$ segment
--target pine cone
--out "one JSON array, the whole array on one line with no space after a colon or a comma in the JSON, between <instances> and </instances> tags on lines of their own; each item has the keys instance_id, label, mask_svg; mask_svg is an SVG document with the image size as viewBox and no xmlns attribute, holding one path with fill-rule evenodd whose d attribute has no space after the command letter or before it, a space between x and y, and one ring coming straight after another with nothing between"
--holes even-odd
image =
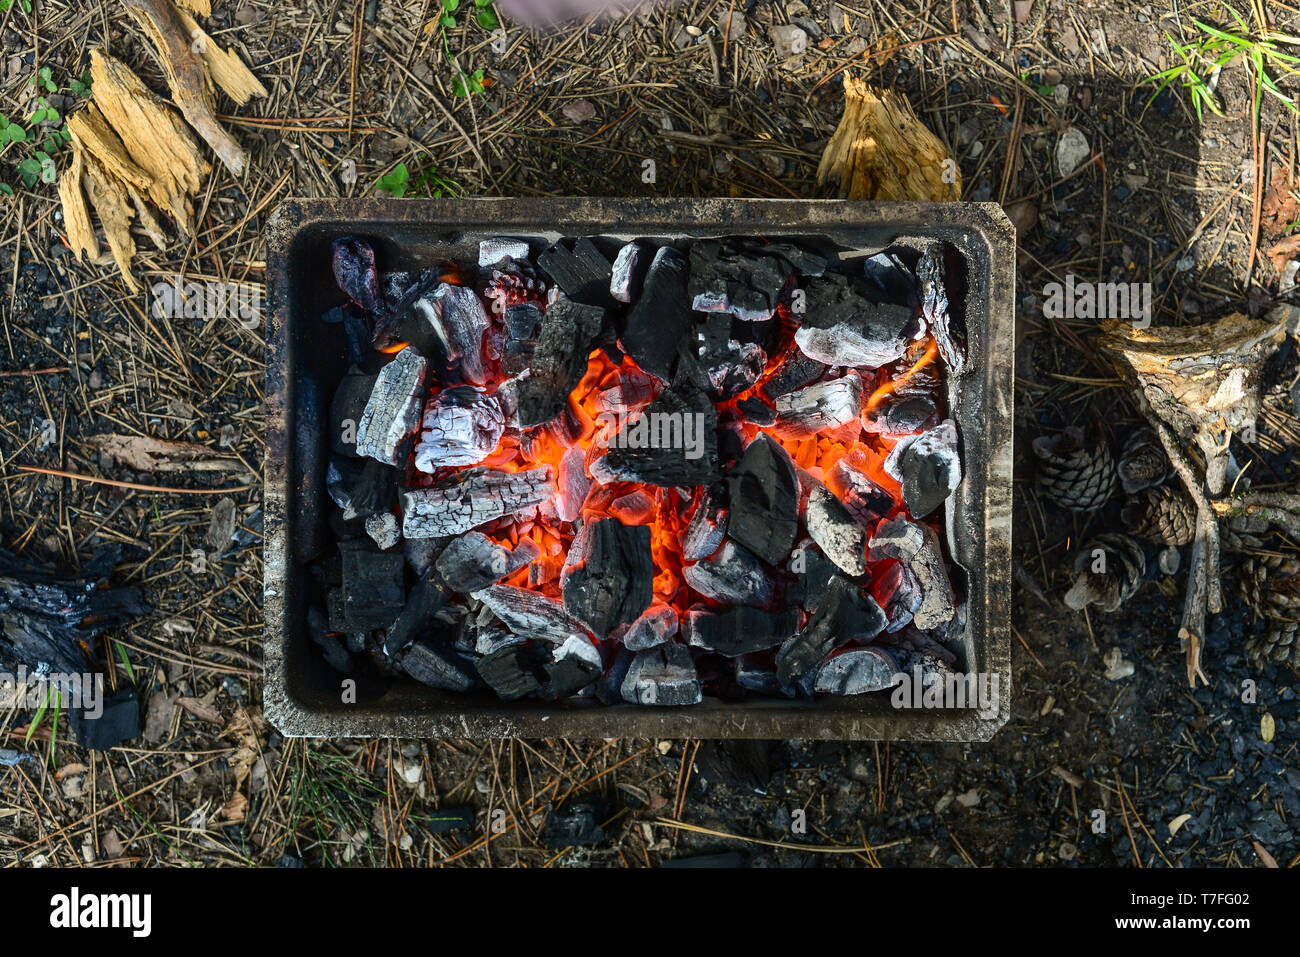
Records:
<instances>
[{"instance_id":1,"label":"pine cone","mask_svg":"<svg viewBox=\"0 0 1300 957\"><path fill-rule=\"evenodd\" d=\"M1066 605L1078 612L1090 604L1097 604L1103 611L1114 612L1138 590L1145 572L1146 560L1143 549L1132 537L1121 533L1104 533L1096 536L1084 544L1074 563L1074 583L1064 598Z\"/></svg>"},{"instance_id":2,"label":"pine cone","mask_svg":"<svg viewBox=\"0 0 1300 957\"><path fill-rule=\"evenodd\" d=\"M1258 618L1300 619L1300 557L1288 556L1275 553L1260 553L1247 558L1242 565L1243 594L1247 604Z\"/></svg>"},{"instance_id":3,"label":"pine cone","mask_svg":"<svg viewBox=\"0 0 1300 957\"><path fill-rule=\"evenodd\" d=\"M1254 666L1262 668L1275 663L1287 664L1300 671L1300 621L1274 618L1265 618L1262 623L1262 630L1249 638L1246 644L1246 652L1248 659Z\"/></svg>"},{"instance_id":4,"label":"pine cone","mask_svg":"<svg viewBox=\"0 0 1300 957\"><path fill-rule=\"evenodd\" d=\"M1132 498L1122 511L1122 519L1135 537L1160 545L1181 547L1190 543L1195 537L1197 510L1195 503L1185 491L1166 486L1145 489L1142 493Z\"/></svg>"},{"instance_id":5,"label":"pine cone","mask_svg":"<svg viewBox=\"0 0 1300 957\"><path fill-rule=\"evenodd\" d=\"M1115 486L1115 471L1109 447L1104 441L1094 444L1086 444L1083 430L1072 425L1058 435L1040 437L1034 440L1033 449L1039 461L1037 479L1040 490L1049 501L1069 510L1083 512L1097 510L1109 500Z\"/></svg>"},{"instance_id":6,"label":"pine cone","mask_svg":"<svg viewBox=\"0 0 1300 957\"><path fill-rule=\"evenodd\" d=\"M1154 430L1147 426L1134 432L1124 444L1118 463L1118 473L1124 492L1133 494L1161 483L1169 475L1171 468L1167 455Z\"/></svg>"}]
</instances>

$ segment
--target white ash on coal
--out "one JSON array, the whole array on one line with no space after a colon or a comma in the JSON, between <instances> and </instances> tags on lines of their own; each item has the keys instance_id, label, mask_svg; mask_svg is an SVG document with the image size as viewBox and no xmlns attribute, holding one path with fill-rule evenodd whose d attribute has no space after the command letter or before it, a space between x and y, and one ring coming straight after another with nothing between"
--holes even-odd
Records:
<instances>
[{"instance_id":1,"label":"white ash on coal","mask_svg":"<svg viewBox=\"0 0 1300 957\"><path fill-rule=\"evenodd\" d=\"M946 502L962 483L961 436L944 378L971 369L966 351L964 264L945 246L858 251L748 236L696 239L477 237L460 258L386 271L372 246L352 239L332 249L341 295L321 326L348 366L329 400L320 525L339 542L315 563L308 634L328 665L353 677L412 680L439 692L574 704L689 707L709 696L789 697L887 692L896 666L924 658L951 667L966 621L941 538Z\"/></svg>"}]
</instances>

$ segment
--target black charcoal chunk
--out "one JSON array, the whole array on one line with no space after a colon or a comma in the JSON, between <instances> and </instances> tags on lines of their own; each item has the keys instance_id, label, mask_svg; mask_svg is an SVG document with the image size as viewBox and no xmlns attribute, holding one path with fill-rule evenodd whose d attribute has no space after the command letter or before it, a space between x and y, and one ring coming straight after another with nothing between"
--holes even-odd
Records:
<instances>
[{"instance_id":1,"label":"black charcoal chunk","mask_svg":"<svg viewBox=\"0 0 1300 957\"><path fill-rule=\"evenodd\" d=\"M332 245L332 263L334 278L340 289L362 308L373 311L380 307L379 285L374 249L364 240L349 236L336 239Z\"/></svg>"},{"instance_id":2,"label":"black charcoal chunk","mask_svg":"<svg viewBox=\"0 0 1300 957\"><path fill-rule=\"evenodd\" d=\"M562 603L539 592L515 586L497 584L474 593L473 597L483 602L512 632L523 637L540 639L555 644L562 643L574 634L586 634L586 628L566 612Z\"/></svg>"},{"instance_id":3,"label":"black charcoal chunk","mask_svg":"<svg viewBox=\"0 0 1300 957\"><path fill-rule=\"evenodd\" d=\"M708 395L685 377L680 377L638 414L630 418L624 428L610 438L602 466L612 479L668 487L687 487L712 483L719 477L717 422L716 408Z\"/></svg>"},{"instance_id":4,"label":"black charcoal chunk","mask_svg":"<svg viewBox=\"0 0 1300 957\"><path fill-rule=\"evenodd\" d=\"M403 535L407 538L428 538L457 535L505 516L512 515L543 503L554 495L555 489L551 469L547 467L511 473L477 467L460 471L430 486L405 489L400 496L403 518Z\"/></svg>"},{"instance_id":5,"label":"black charcoal chunk","mask_svg":"<svg viewBox=\"0 0 1300 957\"><path fill-rule=\"evenodd\" d=\"M91 750L108 750L140 735L142 730L138 695L135 689L129 685L124 685L114 692L105 689L101 690L95 717L85 708L69 708L68 713L73 735L78 744Z\"/></svg>"},{"instance_id":6,"label":"black charcoal chunk","mask_svg":"<svg viewBox=\"0 0 1300 957\"><path fill-rule=\"evenodd\" d=\"M798 531L799 485L792 463L785 451L765 435L759 435L745 450L742 460L726 477L730 510L727 535L770 564L782 564L789 555Z\"/></svg>"},{"instance_id":7,"label":"black charcoal chunk","mask_svg":"<svg viewBox=\"0 0 1300 957\"><path fill-rule=\"evenodd\" d=\"M568 408L568 397L587 371L588 359L603 325L605 313L602 308L562 298L551 305L544 316L538 341L528 373L514 380L514 404L519 426L527 428L549 422Z\"/></svg>"},{"instance_id":8,"label":"black charcoal chunk","mask_svg":"<svg viewBox=\"0 0 1300 957\"><path fill-rule=\"evenodd\" d=\"M406 595L403 576L405 561L400 553L374 551L360 541L340 542L342 573L342 620L338 622L331 621L331 627L340 632L363 631L378 628L386 628L393 624L405 605Z\"/></svg>"},{"instance_id":9,"label":"black charcoal chunk","mask_svg":"<svg viewBox=\"0 0 1300 957\"><path fill-rule=\"evenodd\" d=\"M759 390L764 397L772 402L778 397L802 388L818 380L829 368L826 364L810 358L796 348L785 358L772 374L762 385Z\"/></svg>"},{"instance_id":10,"label":"black charcoal chunk","mask_svg":"<svg viewBox=\"0 0 1300 957\"><path fill-rule=\"evenodd\" d=\"M607 838L599 823L594 807L587 804L578 804L551 811L542 829L541 838L546 846L553 849L560 849L573 846L589 846L604 842Z\"/></svg>"},{"instance_id":11,"label":"black charcoal chunk","mask_svg":"<svg viewBox=\"0 0 1300 957\"><path fill-rule=\"evenodd\" d=\"M427 362L414 349L407 347L397 354L378 374L372 393L356 429L357 453L394 466L403 464L405 441L416 429L423 397Z\"/></svg>"},{"instance_id":12,"label":"black charcoal chunk","mask_svg":"<svg viewBox=\"0 0 1300 957\"><path fill-rule=\"evenodd\" d=\"M731 320L729 316L712 314L696 330L696 354L713 388L716 399L726 401L750 389L761 378L766 366L767 356L761 346L752 342L741 342L731 337Z\"/></svg>"},{"instance_id":13,"label":"black charcoal chunk","mask_svg":"<svg viewBox=\"0 0 1300 957\"><path fill-rule=\"evenodd\" d=\"M813 682L813 688L815 692L839 695L855 695L886 690L892 687L896 682L899 671L897 663L890 654L881 649L865 647L847 650L830 658L818 667Z\"/></svg>"},{"instance_id":14,"label":"black charcoal chunk","mask_svg":"<svg viewBox=\"0 0 1300 957\"><path fill-rule=\"evenodd\" d=\"M955 425L950 419L916 436L909 436L899 441L885 461L885 469L902 484L904 501L912 517L919 519L928 515L945 502L961 481L961 466L958 448L958 437Z\"/></svg>"},{"instance_id":15,"label":"black charcoal chunk","mask_svg":"<svg viewBox=\"0 0 1300 957\"><path fill-rule=\"evenodd\" d=\"M934 416L937 410L935 402L927 396L917 395L908 396L895 394L891 398L871 409L865 411L863 423L865 429L870 432L893 435L900 435L915 432L923 428Z\"/></svg>"},{"instance_id":16,"label":"black charcoal chunk","mask_svg":"<svg viewBox=\"0 0 1300 957\"><path fill-rule=\"evenodd\" d=\"M447 590L434 571L430 571L413 586L400 613L385 636L383 650L389 657L395 657L399 652L418 638L429 636L442 626L436 617L445 605L449 597Z\"/></svg>"},{"instance_id":17,"label":"black charcoal chunk","mask_svg":"<svg viewBox=\"0 0 1300 957\"><path fill-rule=\"evenodd\" d=\"M444 582L453 592L468 593L478 591L508 576L540 556L540 547L532 539L522 538L513 550L488 538L480 532L470 531L454 539L439 555L435 564Z\"/></svg>"},{"instance_id":18,"label":"black charcoal chunk","mask_svg":"<svg viewBox=\"0 0 1300 957\"><path fill-rule=\"evenodd\" d=\"M862 401L862 380L857 373L851 371L840 378L822 381L776 398L774 431L783 436L803 438L821 431L830 431L857 421L861 411Z\"/></svg>"},{"instance_id":19,"label":"black charcoal chunk","mask_svg":"<svg viewBox=\"0 0 1300 957\"><path fill-rule=\"evenodd\" d=\"M539 691L546 676L543 670L544 653L539 649L520 642L503 646L476 661L475 666L482 680L503 700L514 700Z\"/></svg>"},{"instance_id":20,"label":"black charcoal chunk","mask_svg":"<svg viewBox=\"0 0 1300 957\"><path fill-rule=\"evenodd\" d=\"M699 561L714 553L722 543L727 531L729 513L726 506L726 486L720 482L707 486L702 486L695 494L691 516L681 541L683 559L687 561Z\"/></svg>"},{"instance_id":21,"label":"black charcoal chunk","mask_svg":"<svg viewBox=\"0 0 1300 957\"><path fill-rule=\"evenodd\" d=\"M505 429L505 420L497 397L473 386L459 386L442 390L425 409L421 422L422 432L414 451L416 469L431 474L442 467L473 465L480 462L495 450Z\"/></svg>"},{"instance_id":22,"label":"black charcoal chunk","mask_svg":"<svg viewBox=\"0 0 1300 957\"><path fill-rule=\"evenodd\" d=\"M966 338L964 326L952 312L947 279L948 246L942 243L931 243L924 248L917 267L917 277L920 290L921 312L934 337L940 353L953 376L963 373L966 361Z\"/></svg>"},{"instance_id":23,"label":"black charcoal chunk","mask_svg":"<svg viewBox=\"0 0 1300 957\"><path fill-rule=\"evenodd\" d=\"M912 272L895 253L883 252L870 257L864 261L863 268L864 274L880 293L884 300L911 305L917 298L917 287L916 278Z\"/></svg>"},{"instance_id":24,"label":"black charcoal chunk","mask_svg":"<svg viewBox=\"0 0 1300 957\"><path fill-rule=\"evenodd\" d=\"M789 566L796 576L794 585L786 590L786 600L799 606L811 614L816 611L832 580L841 577L839 569L812 540L806 539L795 549L794 556Z\"/></svg>"},{"instance_id":25,"label":"black charcoal chunk","mask_svg":"<svg viewBox=\"0 0 1300 957\"><path fill-rule=\"evenodd\" d=\"M805 519L809 534L829 559L849 576L854 577L865 574L868 538L866 530L826 486L815 480L808 501Z\"/></svg>"},{"instance_id":26,"label":"black charcoal chunk","mask_svg":"<svg viewBox=\"0 0 1300 957\"><path fill-rule=\"evenodd\" d=\"M529 368L535 352L544 314L535 302L526 301L507 305L504 311L504 320L506 335L502 349L501 368L507 376L516 376Z\"/></svg>"},{"instance_id":27,"label":"black charcoal chunk","mask_svg":"<svg viewBox=\"0 0 1300 957\"><path fill-rule=\"evenodd\" d=\"M330 448L335 454L352 458L360 457L357 447L356 433L374 389L377 376L365 373L355 365L350 367L333 394L330 410Z\"/></svg>"},{"instance_id":28,"label":"black charcoal chunk","mask_svg":"<svg viewBox=\"0 0 1300 957\"><path fill-rule=\"evenodd\" d=\"M402 669L415 680L438 689L456 692L470 691L478 685L478 675L473 659L449 646L437 644L427 639L419 639L408 647L401 660Z\"/></svg>"},{"instance_id":29,"label":"black charcoal chunk","mask_svg":"<svg viewBox=\"0 0 1300 957\"><path fill-rule=\"evenodd\" d=\"M735 678L738 685L745 690L766 696L790 695L791 686L783 686L777 677L771 655L759 653L739 656L735 660Z\"/></svg>"},{"instance_id":30,"label":"black charcoal chunk","mask_svg":"<svg viewBox=\"0 0 1300 957\"><path fill-rule=\"evenodd\" d=\"M684 706L699 703L702 699L702 687L690 651L683 645L668 643L635 653L621 687L622 700L649 706Z\"/></svg>"},{"instance_id":31,"label":"black charcoal chunk","mask_svg":"<svg viewBox=\"0 0 1300 957\"><path fill-rule=\"evenodd\" d=\"M689 336L693 322L691 306L687 292L687 261L672 247L664 246L656 253L645 279L641 293L628 313L626 328L620 340L621 347L635 361L639 368L665 382L672 380L678 353L679 343Z\"/></svg>"},{"instance_id":32,"label":"black charcoal chunk","mask_svg":"<svg viewBox=\"0 0 1300 957\"><path fill-rule=\"evenodd\" d=\"M649 605L652 598L654 566L651 550L651 529L647 526L629 526L610 516L584 527L580 562L565 570L562 585L564 607L569 615L586 624L598 638L604 638L619 624L634 622Z\"/></svg>"},{"instance_id":33,"label":"black charcoal chunk","mask_svg":"<svg viewBox=\"0 0 1300 957\"><path fill-rule=\"evenodd\" d=\"M602 307L612 306L610 287L612 269L609 261L590 239L583 237L569 244L564 241L557 242L537 257L538 264L571 301Z\"/></svg>"},{"instance_id":34,"label":"black charcoal chunk","mask_svg":"<svg viewBox=\"0 0 1300 957\"><path fill-rule=\"evenodd\" d=\"M376 460L367 458L348 496L348 503L344 509L343 518L348 521L357 518L366 518L392 509L397 499L398 483L401 473L399 469Z\"/></svg>"},{"instance_id":35,"label":"black charcoal chunk","mask_svg":"<svg viewBox=\"0 0 1300 957\"><path fill-rule=\"evenodd\" d=\"M357 460L332 456L327 466L326 479L326 487L332 501L341 509L346 510L350 505L354 488L361 475L362 467Z\"/></svg>"},{"instance_id":36,"label":"black charcoal chunk","mask_svg":"<svg viewBox=\"0 0 1300 957\"><path fill-rule=\"evenodd\" d=\"M553 649L553 658L544 665L549 680L545 691L553 698L562 698L571 696L594 682L602 675L602 665L600 653L589 637L583 635L574 635Z\"/></svg>"},{"instance_id":37,"label":"black charcoal chunk","mask_svg":"<svg viewBox=\"0 0 1300 957\"><path fill-rule=\"evenodd\" d=\"M331 626L317 608L313 607L308 612L308 633L311 640L317 647L327 664L340 673L349 674L353 669L353 663L344 637L337 629L331 630Z\"/></svg>"},{"instance_id":38,"label":"black charcoal chunk","mask_svg":"<svg viewBox=\"0 0 1300 957\"><path fill-rule=\"evenodd\" d=\"M475 384L483 384L487 378L484 338L492 323L483 302L475 291L469 287L440 282L431 293L417 295L411 305L401 330L414 347L432 356L436 347L456 374L455 380Z\"/></svg>"},{"instance_id":39,"label":"black charcoal chunk","mask_svg":"<svg viewBox=\"0 0 1300 957\"><path fill-rule=\"evenodd\" d=\"M726 241L698 240L691 245L689 293L693 310L709 312L725 312L745 321L763 321L772 317L778 306L781 294L794 272L794 267L782 257L764 254L764 249Z\"/></svg>"},{"instance_id":40,"label":"black charcoal chunk","mask_svg":"<svg viewBox=\"0 0 1300 957\"><path fill-rule=\"evenodd\" d=\"M761 427L768 427L774 424L776 420L776 413L773 408L756 396L752 396L737 402L737 408L741 413L745 422Z\"/></svg>"},{"instance_id":41,"label":"black charcoal chunk","mask_svg":"<svg viewBox=\"0 0 1300 957\"><path fill-rule=\"evenodd\" d=\"M796 608L788 608L777 613L746 606L737 606L722 610L694 609L688 611L683 633L690 645L730 657L735 657L769 649L785 642L799 630L799 614Z\"/></svg>"},{"instance_id":42,"label":"black charcoal chunk","mask_svg":"<svg viewBox=\"0 0 1300 957\"><path fill-rule=\"evenodd\" d=\"M847 277L841 274L828 274L822 278L810 280L806 289L806 309L801 317L801 326L795 333L796 343L807 356L827 364L875 368L902 357L915 329L913 310L906 306L875 302L863 295Z\"/></svg>"},{"instance_id":43,"label":"black charcoal chunk","mask_svg":"<svg viewBox=\"0 0 1300 957\"><path fill-rule=\"evenodd\" d=\"M650 606L628 627L622 638L623 646L631 651L644 650L666 642L678 633L679 627L677 612L672 606L659 602L652 602Z\"/></svg>"},{"instance_id":44,"label":"black charcoal chunk","mask_svg":"<svg viewBox=\"0 0 1300 957\"><path fill-rule=\"evenodd\" d=\"M798 682L814 671L817 665L839 647L851 640L869 640L883 631L887 622L885 614L870 595L848 580L837 577L831 581L817 609L803 630L783 644L776 657L778 679L783 682Z\"/></svg>"},{"instance_id":45,"label":"black charcoal chunk","mask_svg":"<svg viewBox=\"0 0 1300 957\"><path fill-rule=\"evenodd\" d=\"M919 630L926 631L938 627L951 620L956 613L956 600L937 535L928 525L912 522L900 517L883 522L877 527L870 540L870 553L873 559L888 557L908 564L921 590L923 597L913 616L913 623Z\"/></svg>"},{"instance_id":46,"label":"black charcoal chunk","mask_svg":"<svg viewBox=\"0 0 1300 957\"><path fill-rule=\"evenodd\" d=\"M862 462L853 462L847 457L840 459L831 470L828 480L842 502L859 523L868 528L873 527L894 509L894 501L890 493L869 476L860 466Z\"/></svg>"},{"instance_id":47,"label":"black charcoal chunk","mask_svg":"<svg viewBox=\"0 0 1300 957\"><path fill-rule=\"evenodd\" d=\"M617 301L623 303L631 303L639 297L651 259L651 252L647 244L640 241L632 241L621 248L613 264L610 285L610 294Z\"/></svg>"},{"instance_id":48,"label":"black charcoal chunk","mask_svg":"<svg viewBox=\"0 0 1300 957\"><path fill-rule=\"evenodd\" d=\"M691 588L708 598L729 604L762 607L770 604L773 598L775 582L765 566L754 554L732 541L726 541L716 553L707 559L685 566L682 570L683 578Z\"/></svg>"}]
</instances>

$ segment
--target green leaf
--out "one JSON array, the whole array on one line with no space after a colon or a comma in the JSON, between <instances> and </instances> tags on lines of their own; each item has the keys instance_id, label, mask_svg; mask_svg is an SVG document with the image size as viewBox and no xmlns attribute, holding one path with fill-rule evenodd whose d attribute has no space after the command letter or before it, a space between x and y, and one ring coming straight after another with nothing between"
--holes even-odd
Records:
<instances>
[{"instance_id":1,"label":"green leaf","mask_svg":"<svg viewBox=\"0 0 1300 957\"><path fill-rule=\"evenodd\" d=\"M27 139L27 131L17 124L12 123L6 128L5 133L8 139L13 142L25 142Z\"/></svg>"},{"instance_id":2,"label":"green leaf","mask_svg":"<svg viewBox=\"0 0 1300 957\"><path fill-rule=\"evenodd\" d=\"M39 706L33 718L29 723L26 735L26 744L30 744L32 737L39 726L45 714L50 702L51 689L47 687L45 699L43 703Z\"/></svg>"},{"instance_id":3,"label":"green leaf","mask_svg":"<svg viewBox=\"0 0 1300 957\"><path fill-rule=\"evenodd\" d=\"M449 13L454 13L459 8L460 0L441 0L442 6L445 11Z\"/></svg>"},{"instance_id":4,"label":"green leaf","mask_svg":"<svg viewBox=\"0 0 1300 957\"><path fill-rule=\"evenodd\" d=\"M0 183L0 192L10 196L14 196L14 190L9 184L5 183Z\"/></svg>"},{"instance_id":5,"label":"green leaf","mask_svg":"<svg viewBox=\"0 0 1300 957\"><path fill-rule=\"evenodd\" d=\"M115 647L122 664L126 671L131 682L135 683L136 680L133 668L131 664L124 648L120 642L114 641L113 643Z\"/></svg>"},{"instance_id":6,"label":"green leaf","mask_svg":"<svg viewBox=\"0 0 1300 957\"><path fill-rule=\"evenodd\" d=\"M439 21L444 28L453 27L455 26L455 18L449 14L443 14Z\"/></svg>"},{"instance_id":7,"label":"green leaf","mask_svg":"<svg viewBox=\"0 0 1300 957\"><path fill-rule=\"evenodd\" d=\"M376 191L387 193L396 198L400 198L405 195L409 187L410 175L408 167L403 163L398 163L393 170L381 177L376 183L375 187Z\"/></svg>"},{"instance_id":8,"label":"green leaf","mask_svg":"<svg viewBox=\"0 0 1300 957\"><path fill-rule=\"evenodd\" d=\"M493 31L497 29L499 25L499 21L494 12L486 7L481 7L477 10L476 17L479 26L488 31Z\"/></svg>"},{"instance_id":9,"label":"green leaf","mask_svg":"<svg viewBox=\"0 0 1300 957\"><path fill-rule=\"evenodd\" d=\"M57 92L57 86L53 81L51 68L47 66L41 68L38 74L41 86L48 92Z\"/></svg>"},{"instance_id":10,"label":"green leaf","mask_svg":"<svg viewBox=\"0 0 1300 957\"><path fill-rule=\"evenodd\" d=\"M32 113L29 119L29 126L35 126L42 122L46 117L46 109L39 109Z\"/></svg>"}]
</instances>

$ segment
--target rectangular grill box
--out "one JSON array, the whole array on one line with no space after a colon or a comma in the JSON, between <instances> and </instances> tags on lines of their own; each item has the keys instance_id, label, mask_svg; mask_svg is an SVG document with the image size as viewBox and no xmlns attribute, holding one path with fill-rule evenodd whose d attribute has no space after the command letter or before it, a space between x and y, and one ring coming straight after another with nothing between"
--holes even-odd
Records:
<instances>
[{"instance_id":1,"label":"rectangular grill box","mask_svg":"<svg viewBox=\"0 0 1300 957\"><path fill-rule=\"evenodd\" d=\"M266 370L267 454L265 469L265 714L278 730L292 736L778 738L984 741L1007 721L1010 711L1010 606L1015 232L996 204L717 199L608 199L498 198L439 200L360 199L286 200L266 224L268 305ZM308 564L332 544L327 526L325 415L346 365L321 322L321 313L345 299L333 281L330 266L331 241L347 234L372 242L383 269L423 268L439 257L476 262L479 240L499 236L530 238L540 248L561 237L601 236L613 239L747 236L828 241L844 248L878 250L898 241L945 241L966 259L967 372L957 380L945 374L949 403L961 436L964 479L947 504L944 525L967 601L967 623L956 670L998 676L1000 694L997 716L984 720L972 709L894 709L890 693L797 700L724 701L709 697L692 707L603 706L524 700L503 702L489 691L463 695L441 692L404 678L379 689L359 688L356 703L343 703L340 676L329 668L307 635Z\"/></svg>"}]
</instances>

